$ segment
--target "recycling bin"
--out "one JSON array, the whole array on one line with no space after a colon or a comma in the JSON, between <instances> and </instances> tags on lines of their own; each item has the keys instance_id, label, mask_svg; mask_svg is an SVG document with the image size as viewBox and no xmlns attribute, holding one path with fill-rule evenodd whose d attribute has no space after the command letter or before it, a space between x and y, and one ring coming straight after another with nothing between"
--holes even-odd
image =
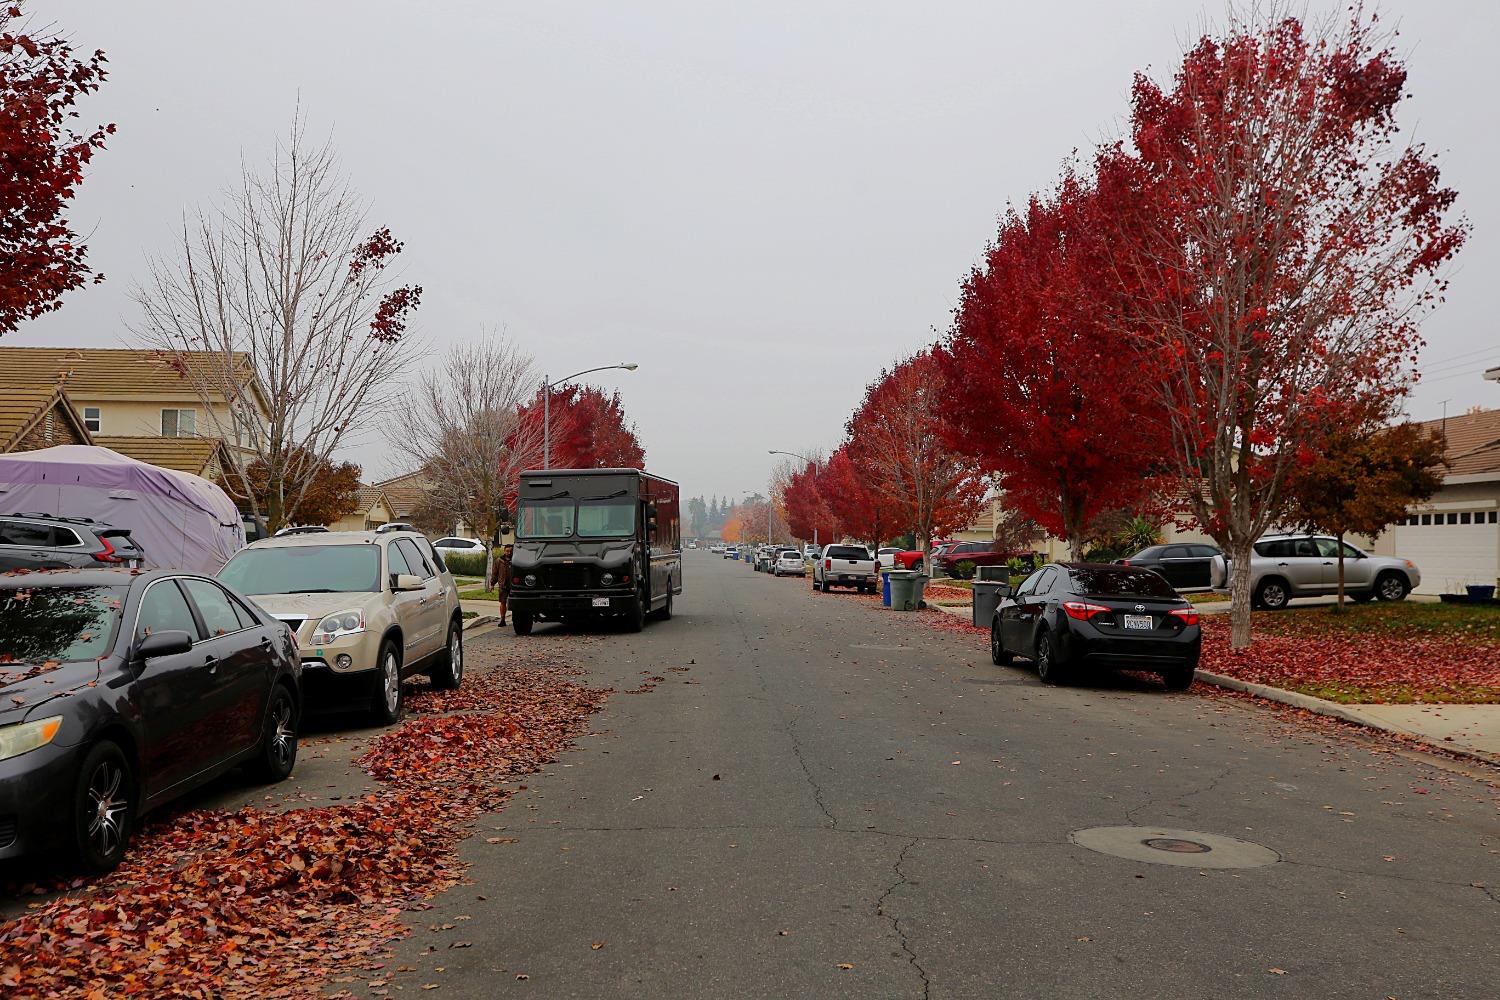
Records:
<instances>
[{"instance_id":1,"label":"recycling bin","mask_svg":"<svg viewBox=\"0 0 1500 1000\"><path fill-rule=\"evenodd\" d=\"M973 602L972 611L972 621L975 626L988 628L993 620L993 616L1000 602L1009 590L1009 582L981 581L976 580L972 585Z\"/></svg>"},{"instance_id":2,"label":"recycling bin","mask_svg":"<svg viewBox=\"0 0 1500 1000\"><path fill-rule=\"evenodd\" d=\"M891 583L890 581L891 571L884 571L881 573L882 583L882 604L886 607L891 607Z\"/></svg>"},{"instance_id":3,"label":"recycling bin","mask_svg":"<svg viewBox=\"0 0 1500 1000\"><path fill-rule=\"evenodd\" d=\"M903 571L890 572L891 608L898 611L914 611L919 608L922 598L922 592L929 577L912 571Z\"/></svg>"}]
</instances>

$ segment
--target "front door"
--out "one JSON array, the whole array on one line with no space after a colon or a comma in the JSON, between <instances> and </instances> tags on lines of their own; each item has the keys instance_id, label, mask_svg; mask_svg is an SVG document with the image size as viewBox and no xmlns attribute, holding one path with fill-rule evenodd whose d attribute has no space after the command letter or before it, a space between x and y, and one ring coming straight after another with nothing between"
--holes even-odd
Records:
<instances>
[{"instance_id":1,"label":"front door","mask_svg":"<svg viewBox=\"0 0 1500 1000\"><path fill-rule=\"evenodd\" d=\"M209 671L210 655L201 642L203 637L193 611L174 577L151 582L142 598L134 626L134 642L165 631L185 631L196 643L189 652L138 662L137 695L142 715L144 746L142 752L145 768L143 786L148 800L227 757L232 740L223 732L214 709L214 689L220 678Z\"/></svg>"},{"instance_id":2,"label":"front door","mask_svg":"<svg viewBox=\"0 0 1500 1000\"><path fill-rule=\"evenodd\" d=\"M1017 589L1014 595L1001 604L1001 624L1002 640L1007 650L1027 656L1032 654L1031 635L1039 605L1036 598L1037 588L1043 577L1052 572L1051 567L1045 567L1028 576Z\"/></svg>"},{"instance_id":3,"label":"front door","mask_svg":"<svg viewBox=\"0 0 1500 1000\"><path fill-rule=\"evenodd\" d=\"M1344 561L1344 584L1346 591L1370 590L1374 584L1372 573L1371 561L1363 557L1357 549L1345 543L1343 547ZM1335 539L1327 538L1316 539L1320 552L1330 565L1327 566L1328 577L1327 588L1331 593L1337 593L1339 578L1339 544Z\"/></svg>"},{"instance_id":4,"label":"front door","mask_svg":"<svg viewBox=\"0 0 1500 1000\"><path fill-rule=\"evenodd\" d=\"M411 538L401 538L396 542L413 572L423 580L422 599L420 603L420 621L423 634L421 646L423 656L430 655L446 647L447 606L445 585L434 564Z\"/></svg>"}]
</instances>

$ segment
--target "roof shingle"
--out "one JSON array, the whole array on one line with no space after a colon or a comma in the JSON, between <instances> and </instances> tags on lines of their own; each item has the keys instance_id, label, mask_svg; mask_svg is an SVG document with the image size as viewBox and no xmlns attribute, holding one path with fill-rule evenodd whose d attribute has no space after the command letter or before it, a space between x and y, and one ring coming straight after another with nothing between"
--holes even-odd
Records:
<instances>
[{"instance_id":1,"label":"roof shingle","mask_svg":"<svg viewBox=\"0 0 1500 1000\"><path fill-rule=\"evenodd\" d=\"M1446 455L1450 464L1446 476L1477 476L1492 475L1500 479L1500 409L1492 409L1424 422L1420 425L1429 431L1445 431L1447 439Z\"/></svg>"},{"instance_id":2,"label":"roof shingle","mask_svg":"<svg viewBox=\"0 0 1500 1000\"><path fill-rule=\"evenodd\" d=\"M0 370L9 382L48 385L66 384L73 394L99 392L160 392L165 388L179 388L191 392L193 388L176 369L173 352L140 349L23 347L0 346ZM216 363L221 356L218 352L179 352L176 356L187 366L205 366ZM241 383L253 381L254 373L246 355L237 351L234 355L235 370Z\"/></svg>"}]
</instances>

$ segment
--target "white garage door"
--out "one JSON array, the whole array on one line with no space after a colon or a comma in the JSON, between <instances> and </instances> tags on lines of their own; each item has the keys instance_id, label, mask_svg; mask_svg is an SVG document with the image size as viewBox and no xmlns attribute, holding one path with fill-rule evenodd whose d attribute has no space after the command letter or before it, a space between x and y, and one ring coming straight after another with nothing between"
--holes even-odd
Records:
<instances>
[{"instance_id":1,"label":"white garage door","mask_svg":"<svg viewBox=\"0 0 1500 1000\"><path fill-rule=\"evenodd\" d=\"M1500 571L1500 527L1495 510L1452 511L1445 510L1408 516L1395 529L1395 550L1397 555L1416 562L1422 577L1417 593L1461 593L1467 584L1495 584Z\"/></svg>"}]
</instances>

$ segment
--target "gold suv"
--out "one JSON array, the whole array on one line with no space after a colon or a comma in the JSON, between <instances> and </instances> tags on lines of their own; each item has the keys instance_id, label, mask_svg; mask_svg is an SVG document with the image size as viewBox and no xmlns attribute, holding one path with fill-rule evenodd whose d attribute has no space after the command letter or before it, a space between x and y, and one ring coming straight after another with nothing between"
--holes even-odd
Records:
<instances>
[{"instance_id":1,"label":"gold suv","mask_svg":"<svg viewBox=\"0 0 1500 1000\"><path fill-rule=\"evenodd\" d=\"M366 705L377 720L387 724L401 717L403 677L427 673L438 688L458 688L463 673L463 628L457 588L447 567L423 534L408 529L295 534L259 540L236 554L218 574L220 579L249 597L269 614L286 624L296 637L302 663L304 700L311 707Z\"/></svg>"}]
</instances>

